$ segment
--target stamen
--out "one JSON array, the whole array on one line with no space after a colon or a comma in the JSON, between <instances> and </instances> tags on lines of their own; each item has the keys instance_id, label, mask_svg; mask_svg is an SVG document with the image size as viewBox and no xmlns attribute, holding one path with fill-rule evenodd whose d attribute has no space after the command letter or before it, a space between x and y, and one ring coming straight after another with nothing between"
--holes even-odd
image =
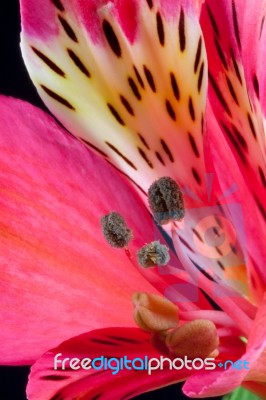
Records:
<instances>
[{"instance_id":1,"label":"stamen","mask_svg":"<svg viewBox=\"0 0 266 400\"><path fill-rule=\"evenodd\" d=\"M178 185L172 178L168 177L162 177L153 183L150 187L148 191L148 199L150 207L154 215L155 220L161 225L166 224L173 220L177 220L179 221L183 219L185 214L183 196L181 191Z\"/></svg>"},{"instance_id":2,"label":"stamen","mask_svg":"<svg viewBox=\"0 0 266 400\"><path fill-rule=\"evenodd\" d=\"M111 212L101 218L101 222L103 234L108 243L113 247L118 248L122 248L126 246L133 237L132 231L128 228L124 219L119 213L115 212Z\"/></svg>"},{"instance_id":3,"label":"stamen","mask_svg":"<svg viewBox=\"0 0 266 400\"><path fill-rule=\"evenodd\" d=\"M186 356L192 359L197 357L204 358L214 354L217 355L217 348L219 344L219 340L216 328L212 322L208 320L194 320L183 325L166 334L165 343L171 353L178 356L182 357Z\"/></svg>"},{"instance_id":4,"label":"stamen","mask_svg":"<svg viewBox=\"0 0 266 400\"><path fill-rule=\"evenodd\" d=\"M169 262L170 258L169 254L169 250L167 246L163 245L158 241L154 241L149 244L147 244L140 249L137 253L139 264L146 268L155 266L160 265L165 265Z\"/></svg>"},{"instance_id":5,"label":"stamen","mask_svg":"<svg viewBox=\"0 0 266 400\"><path fill-rule=\"evenodd\" d=\"M133 303L135 306L134 317L135 321L140 328L150 332L157 332L164 331L170 329L177 328L179 320L178 315L178 309L175 305L165 298L153 294L139 293L135 293L133 297Z\"/></svg>"}]
</instances>

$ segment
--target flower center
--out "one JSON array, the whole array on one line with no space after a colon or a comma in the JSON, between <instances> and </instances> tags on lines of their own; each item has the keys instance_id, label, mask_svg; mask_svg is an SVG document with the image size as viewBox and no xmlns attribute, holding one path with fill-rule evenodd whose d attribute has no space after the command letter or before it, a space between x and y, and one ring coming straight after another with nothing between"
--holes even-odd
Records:
<instances>
[{"instance_id":1,"label":"flower center","mask_svg":"<svg viewBox=\"0 0 266 400\"><path fill-rule=\"evenodd\" d=\"M178 307L165 298L153 294L141 293L135 293L133 296L134 312L134 319L137 325L142 329L151 333L155 346L170 355L186 356L191 358L200 357L217 356L218 352L217 347L219 343L217 331L213 322L205 319L196 319L192 321L180 320ZM155 219L160 224L166 224L170 222L183 219L185 214L183 196L179 187L175 181L168 177L162 177L154 182L149 189L148 194L148 200ZM131 231L127 226L122 216L115 211L101 218L103 233L110 246L124 248L130 260L134 264L133 258L127 246L133 236ZM145 268L161 265L165 265L169 262L170 258L167 246L163 245L158 240L145 245L137 252L138 263Z\"/></svg>"}]
</instances>

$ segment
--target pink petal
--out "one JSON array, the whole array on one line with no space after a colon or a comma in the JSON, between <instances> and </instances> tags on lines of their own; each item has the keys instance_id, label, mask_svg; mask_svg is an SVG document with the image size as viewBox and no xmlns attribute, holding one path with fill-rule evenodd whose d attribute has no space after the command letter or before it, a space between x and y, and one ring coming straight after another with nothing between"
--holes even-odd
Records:
<instances>
[{"instance_id":1,"label":"pink petal","mask_svg":"<svg viewBox=\"0 0 266 400\"><path fill-rule=\"evenodd\" d=\"M37 28L35 11L38 6L41 14L43 0L34 1L33 13L29 11L33 0L22 0L22 48L23 56L31 77L40 95L54 115L75 135L88 141L110 157L111 162L121 169L145 191L158 176L170 175L178 180L180 184L185 184L197 193L204 193L205 187L202 142L203 118L205 107L207 83L207 66L205 48L197 15L201 2L188 0L149 2L145 0L115 1L96 0L52 1L45 0L45 7L50 7L57 33L52 36Z\"/></svg>"},{"instance_id":2,"label":"pink petal","mask_svg":"<svg viewBox=\"0 0 266 400\"><path fill-rule=\"evenodd\" d=\"M258 6L257 1L236 1L218 0L214 2L210 0L206 0L202 8L201 23L205 40L209 64L210 101L221 130L228 142L238 163L239 167L250 190L256 198L256 207L260 214L260 218L265 220L266 215L262 199L265 195L266 181L265 158L265 142L264 123L265 117L262 110L259 92L265 92L264 87L260 87L261 69L265 70L262 59L259 54L262 46L262 54L265 54L263 45L259 45L259 40L262 18L265 11L265 1L261 1ZM219 157L223 157L222 152Z\"/></svg>"},{"instance_id":3,"label":"pink petal","mask_svg":"<svg viewBox=\"0 0 266 400\"><path fill-rule=\"evenodd\" d=\"M102 356L107 357L123 358L125 356L132 361L134 358L155 357L160 358L161 354L151 346L150 335L138 329L115 328L117 329L105 329L93 331L71 339L61 344L56 348L43 355L32 367L27 391L28 397L31 400L42 398L48 399L52 398L70 400L77 398L86 400L99 398L108 399L111 393L112 398L121 399L128 399L141 393L182 380L188 375L188 371L170 371L166 368L163 370L154 370L150 376L147 370L129 370L125 369L121 370L116 374L112 374L111 370L89 370L79 369L74 371L70 369L61 371L59 365L57 370L53 370L55 354L62 353L59 358L69 357L82 359L87 358L94 359ZM136 365L140 366L140 361Z\"/></svg>"},{"instance_id":4,"label":"pink petal","mask_svg":"<svg viewBox=\"0 0 266 400\"><path fill-rule=\"evenodd\" d=\"M265 383L266 377L266 312L266 295L264 301L259 309L251 331L247 346L246 353L242 356L240 360L245 360L249 362L249 370L244 368L240 370L230 368L225 371L220 370L211 372L205 372L201 374L190 377L184 385L184 390L185 394L191 397L205 397L225 394L235 389L244 381L255 381L258 383Z\"/></svg>"},{"instance_id":5,"label":"pink petal","mask_svg":"<svg viewBox=\"0 0 266 400\"><path fill-rule=\"evenodd\" d=\"M250 189L250 182L243 177L233 154L228 145L224 137L216 135L219 129L217 122L210 107L208 107L206 116L207 124L207 129L205 150L206 158L208 158L208 167L209 171L213 171L218 179L222 190L221 202L227 204L227 218L230 219L232 225L242 249L242 263L246 266L249 290L249 294L255 302L260 303L266 288L266 274L264 266L266 257L266 251L264 243L264 238L266 235L266 229L264 221L261 217L261 212L257 207L256 198ZM237 264L228 265L227 271L234 275L238 282L241 278L237 269L235 274L232 267ZM228 171L234 171L233 175L228 173ZM230 195L231 188L234 189Z\"/></svg>"},{"instance_id":6,"label":"pink petal","mask_svg":"<svg viewBox=\"0 0 266 400\"><path fill-rule=\"evenodd\" d=\"M2 307L1 316L1 363L29 363L50 347L69 337L95 328L107 326L133 326L131 296L136 291L155 291L132 266L123 250L113 249L104 241L100 225L100 216L114 210L120 212L134 232L133 253L146 242L153 239L154 227L147 211L132 189L107 163L89 151L79 142L60 128L48 115L29 104L9 98L1 97L0 129L1 173L0 221L1 229L1 268L0 295Z\"/></svg>"}]
</instances>

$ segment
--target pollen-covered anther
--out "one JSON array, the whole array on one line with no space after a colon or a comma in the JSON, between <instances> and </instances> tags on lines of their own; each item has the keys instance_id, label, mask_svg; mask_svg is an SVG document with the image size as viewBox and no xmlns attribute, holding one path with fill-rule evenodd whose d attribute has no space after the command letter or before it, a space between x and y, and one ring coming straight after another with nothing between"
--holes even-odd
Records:
<instances>
[{"instance_id":1,"label":"pollen-covered anther","mask_svg":"<svg viewBox=\"0 0 266 400\"><path fill-rule=\"evenodd\" d=\"M144 246L139 250L138 249L137 255L139 264L146 268L160 265L165 265L169 262L170 258L169 254L169 250L167 246L163 245L158 241L154 241Z\"/></svg>"},{"instance_id":2,"label":"pollen-covered anther","mask_svg":"<svg viewBox=\"0 0 266 400\"><path fill-rule=\"evenodd\" d=\"M130 241L133 237L132 231L128 228L124 219L119 213L115 212L111 212L101 218L101 222L103 234L108 243L113 247L118 248L124 248Z\"/></svg>"},{"instance_id":3,"label":"pollen-covered anther","mask_svg":"<svg viewBox=\"0 0 266 400\"><path fill-rule=\"evenodd\" d=\"M174 328L178 326L178 309L175 305L165 298L157 295L152 294L140 293L135 293L133 297L133 303L135 307L134 314L134 319L137 325L142 329L146 331L153 332L159 332Z\"/></svg>"},{"instance_id":4,"label":"pollen-covered anther","mask_svg":"<svg viewBox=\"0 0 266 400\"><path fill-rule=\"evenodd\" d=\"M148 199L150 207L156 221L161 225L169 223L170 221L177 220L179 221L183 219L185 214L183 196L179 186L172 178L168 177L162 177L154 182L150 187L148 191Z\"/></svg>"},{"instance_id":5,"label":"pollen-covered anther","mask_svg":"<svg viewBox=\"0 0 266 400\"><path fill-rule=\"evenodd\" d=\"M215 325L211 321L207 320L194 320L183 325L166 334L165 343L171 353L178 356L182 357L186 356L192 359L197 357L201 358L205 358L209 356L217 356L218 354L217 348L219 344L219 340L216 329Z\"/></svg>"}]
</instances>

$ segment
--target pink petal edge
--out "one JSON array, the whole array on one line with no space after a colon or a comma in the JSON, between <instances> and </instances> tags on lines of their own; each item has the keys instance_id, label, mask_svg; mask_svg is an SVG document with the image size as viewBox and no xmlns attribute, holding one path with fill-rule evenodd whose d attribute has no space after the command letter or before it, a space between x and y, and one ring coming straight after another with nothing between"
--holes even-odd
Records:
<instances>
[{"instance_id":1,"label":"pink petal edge","mask_svg":"<svg viewBox=\"0 0 266 400\"><path fill-rule=\"evenodd\" d=\"M3 305L1 313L1 362L7 364L23 364L30 363L46 350L67 338L89 330L106 326L133 326L131 296L136 291L156 291L130 263L123 250L113 249L106 243L101 232L100 219L102 215L114 210L120 212L134 232L133 252L148 240L153 238L154 227L145 207L125 181L104 161L90 152L85 147L56 124L47 114L24 102L10 98L1 97L0 129L1 173L0 223L1 265L0 298Z\"/></svg>"}]
</instances>

